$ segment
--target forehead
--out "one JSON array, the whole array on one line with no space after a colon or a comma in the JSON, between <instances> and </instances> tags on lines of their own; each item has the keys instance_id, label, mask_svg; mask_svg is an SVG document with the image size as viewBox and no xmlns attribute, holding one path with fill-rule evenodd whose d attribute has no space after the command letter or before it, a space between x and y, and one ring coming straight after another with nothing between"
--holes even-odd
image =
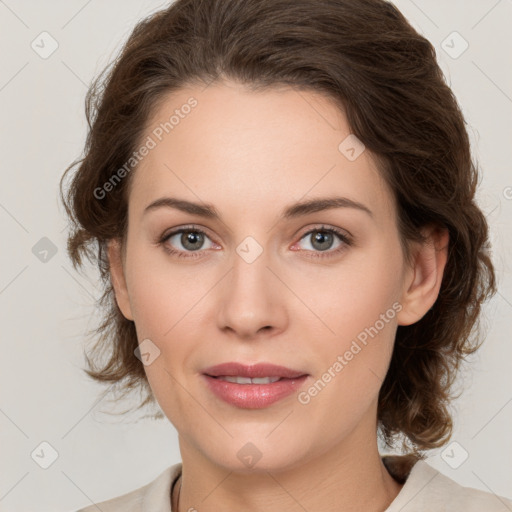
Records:
<instances>
[{"instance_id":1,"label":"forehead","mask_svg":"<svg viewBox=\"0 0 512 512\"><path fill-rule=\"evenodd\" d=\"M350 128L343 113L330 99L319 93L283 87L254 92L237 83L225 82L202 86L192 86L175 91L164 97L147 123L143 138L152 146L134 172L129 208L135 214L141 214L147 203L166 195L218 205L218 209L243 208L244 212L250 211L276 213L284 206L301 199L339 195L350 198L370 206L377 216L392 216L394 212L393 199L369 151L365 150L355 160L347 158L346 145L354 146Z\"/></svg>"}]
</instances>

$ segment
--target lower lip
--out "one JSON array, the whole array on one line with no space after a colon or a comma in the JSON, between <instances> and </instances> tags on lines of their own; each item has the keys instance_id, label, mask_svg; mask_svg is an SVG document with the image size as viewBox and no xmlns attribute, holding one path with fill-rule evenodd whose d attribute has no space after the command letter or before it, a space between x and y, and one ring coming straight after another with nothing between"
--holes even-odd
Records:
<instances>
[{"instance_id":1,"label":"lower lip","mask_svg":"<svg viewBox=\"0 0 512 512\"><path fill-rule=\"evenodd\" d=\"M288 396L298 390L307 378L307 375L292 379L285 379L267 384L239 384L226 381L203 374L209 389L218 397L230 404L240 408L249 409L258 409L266 407Z\"/></svg>"}]
</instances>

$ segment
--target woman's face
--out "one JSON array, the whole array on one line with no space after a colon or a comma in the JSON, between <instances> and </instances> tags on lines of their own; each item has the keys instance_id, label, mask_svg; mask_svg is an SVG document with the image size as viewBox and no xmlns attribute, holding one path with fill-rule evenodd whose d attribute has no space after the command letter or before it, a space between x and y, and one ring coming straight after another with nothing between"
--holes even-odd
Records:
<instances>
[{"instance_id":1,"label":"woman's face","mask_svg":"<svg viewBox=\"0 0 512 512\"><path fill-rule=\"evenodd\" d=\"M367 152L352 138L344 115L321 95L287 89L253 93L232 82L201 87L191 87L169 95L148 124L143 140L147 148L135 173L129 200L129 218L124 275L116 278L116 297L124 315L135 322L138 338L146 360L145 370L157 402L179 433L183 460L195 457L238 472L256 462L255 469L284 469L322 454L364 450L375 442L377 397L389 364L397 325L411 318L401 301L414 276L405 265L401 251L392 196ZM272 403L236 399L229 403L211 390L205 369L228 361L250 365L263 362L284 366L307 375L291 393ZM207 216L166 205L147 209L150 204L162 198L171 198L213 208L219 217ZM297 204L327 198L345 198L363 206L294 209L288 217L282 214ZM244 392L255 384L225 384ZM158 241L181 228L192 232L171 235L164 243Z\"/></svg>"}]
</instances>

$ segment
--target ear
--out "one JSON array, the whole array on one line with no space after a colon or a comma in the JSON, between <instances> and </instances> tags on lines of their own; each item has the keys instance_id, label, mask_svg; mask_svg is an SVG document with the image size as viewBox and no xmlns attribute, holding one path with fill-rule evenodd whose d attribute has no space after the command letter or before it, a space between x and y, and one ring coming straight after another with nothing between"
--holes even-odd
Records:
<instances>
[{"instance_id":1,"label":"ear","mask_svg":"<svg viewBox=\"0 0 512 512\"><path fill-rule=\"evenodd\" d=\"M133 321L133 317L124 273L121 246L119 239L111 239L108 243L108 250L107 248L109 263L111 280L114 290L117 304L125 318Z\"/></svg>"},{"instance_id":2,"label":"ear","mask_svg":"<svg viewBox=\"0 0 512 512\"><path fill-rule=\"evenodd\" d=\"M413 267L408 267L404 281L404 286L401 299L402 310L397 315L397 325L410 325L420 320L434 304L438 296L448 256L449 234L447 229L430 225L421 231L427 238L426 243L416 244Z\"/></svg>"}]
</instances>

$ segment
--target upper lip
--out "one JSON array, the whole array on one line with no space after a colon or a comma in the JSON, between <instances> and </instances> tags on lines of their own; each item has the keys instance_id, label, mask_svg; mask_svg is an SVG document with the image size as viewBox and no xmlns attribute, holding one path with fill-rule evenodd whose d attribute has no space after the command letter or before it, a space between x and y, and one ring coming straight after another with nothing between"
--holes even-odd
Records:
<instances>
[{"instance_id":1,"label":"upper lip","mask_svg":"<svg viewBox=\"0 0 512 512\"><path fill-rule=\"evenodd\" d=\"M286 378L297 378L307 374L304 372L281 366L268 363L260 363L251 365L247 365L236 362L227 362L207 368L203 371L204 374L215 377L220 376L239 376L251 378L274 377L276 376Z\"/></svg>"}]
</instances>

